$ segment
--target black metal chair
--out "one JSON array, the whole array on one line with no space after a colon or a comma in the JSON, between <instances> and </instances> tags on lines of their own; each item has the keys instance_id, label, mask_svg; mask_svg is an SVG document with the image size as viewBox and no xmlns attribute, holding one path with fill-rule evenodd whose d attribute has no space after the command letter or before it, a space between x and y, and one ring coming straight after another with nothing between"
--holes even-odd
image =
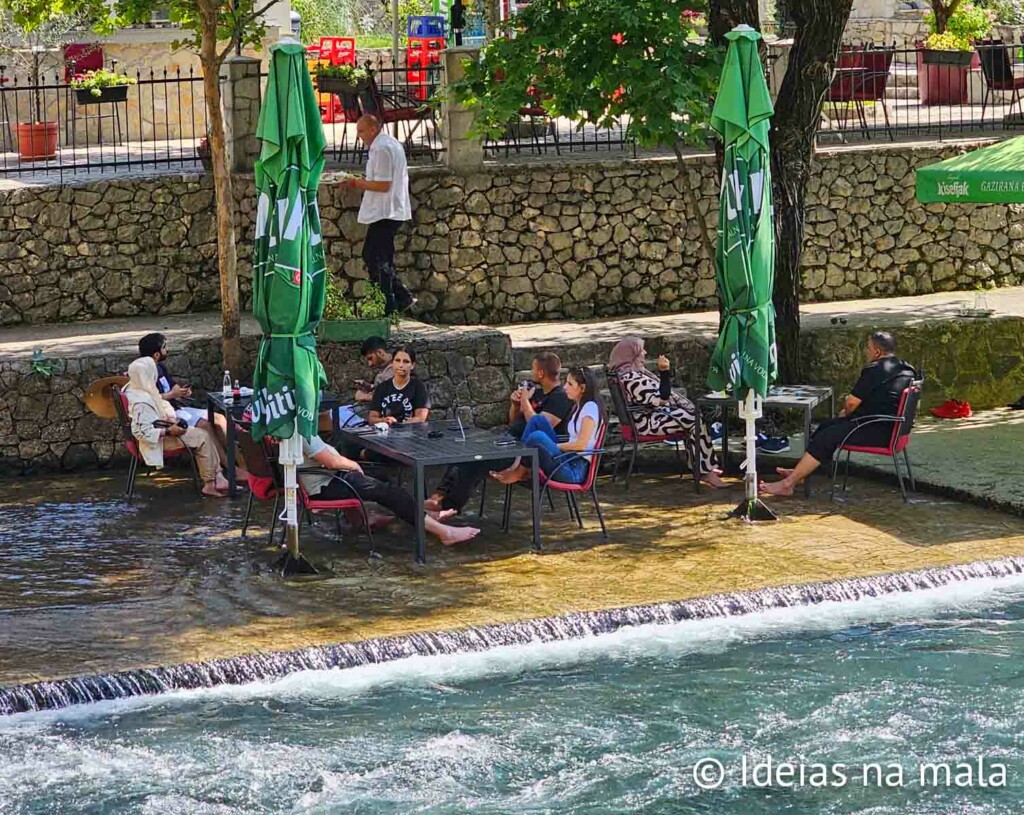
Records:
<instances>
[{"instance_id":1,"label":"black metal chair","mask_svg":"<svg viewBox=\"0 0 1024 815\"><path fill-rule=\"evenodd\" d=\"M844 470L843 492L846 492L849 473L850 459L852 452L891 457L893 462L903 500L907 502L908 496L900 466L898 456L902 454L906 467L911 491L917 491L907 450L920 399L923 381L919 379L903 390L896 415L871 415L860 418L856 427L849 432L837 450L837 455L832 460L830 499L834 498L838 469L838 454L843 451L847 452ZM850 444L849 440L864 427L876 424L893 424L892 433L886 446L877 446Z\"/></svg>"},{"instance_id":2,"label":"black metal chair","mask_svg":"<svg viewBox=\"0 0 1024 815\"><path fill-rule=\"evenodd\" d=\"M597 477L600 469L600 459L605 452L603 445L608 423L604 421L596 434L594 450L577 454L590 460L587 475L584 481L580 484L558 481L557 477L560 471L571 462L568 458L557 465L551 473L540 473L541 493L537 506L542 510L545 496L554 509L551 491L560 492L565 494L570 516L582 530L583 524L576 496L586 494L591 496L600 524L603 538L607 539L607 531L600 508L596 488ZM512 496L514 484L507 484L505 490L505 496L502 521L502 530L508 532L510 528Z\"/></svg>"},{"instance_id":3,"label":"black metal chair","mask_svg":"<svg viewBox=\"0 0 1024 815\"><path fill-rule=\"evenodd\" d=\"M254 500L258 499L257 490L263 491L260 483L254 483L253 479L268 480L273 486L273 497L274 501L269 538L273 542L284 486L280 468L273 459L265 441L258 442L253 438L249 427L238 426L237 433L238 442L250 474L250 492L241 537L246 538ZM308 495L300 480L298 485L297 496L300 511L298 521L300 530L304 521L311 522L313 513L320 512L333 513L338 540L342 535L340 516L342 511L354 510L359 512L370 546L370 557L375 556L373 537L365 504L355 488L336 475L331 478L343 485L353 497L342 499L322 499ZM321 475L325 472L320 468L297 468L298 475L314 472ZM269 500L271 495L267 492L264 500ZM282 523L282 535L285 528Z\"/></svg>"},{"instance_id":4,"label":"black metal chair","mask_svg":"<svg viewBox=\"0 0 1024 815\"><path fill-rule=\"evenodd\" d=\"M274 500L269 536L269 540L273 541L283 487L277 469L274 465L264 444L253 439L250 426L237 425L236 438L248 471L250 475L249 494L241 535L245 540L255 500L269 500L272 492ZM261 499L258 492L267 497Z\"/></svg>"},{"instance_id":5,"label":"black metal chair","mask_svg":"<svg viewBox=\"0 0 1024 815\"><path fill-rule=\"evenodd\" d=\"M1024 117L1024 110L1021 106L1020 92L1024 87L1024 76L1015 76L1009 50L1001 40L983 40L975 44L985 81L985 88L981 114L983 120L989 100L997 92L1012 92L1010 107L1011 114L1015 105Z\"/></svg>"},{"instance_id":6,"label":"black metal chair","mask_svg":"<svg viewBox=\"0 0 1024 815\"><path fill-rule=\"evenodd\" d=\"M640 433L636 424L635 417L640 414L669 409L644 406L630 406L623 386L617 374L605 368L605 374L613 409L619 421L620 443L613 470L613 482L617 480L620 465L627 443L631 446L629 462L624 481L625 486L628 490L629 479L635 470L639 448L641 444L673 442L676 456L682 474L686 474L685 463L681 454L680 443L684 443L691 461L691 472L698 492L700 488L699 453L698 440L694 434L683 432L656 435Z\"/></svg>"},{"instance_id":7,"label":"black metal chair","mask_svg":"<svg viewBox=\"0 0 1024 815\"><path fill-rule=\"evenodd\" d=\"M112 384L109 391L111 400L115 407L118 422L121 429L122 439L131 457L125 492L129 505L134 495L134 488L139 466L147 466L143 457L137 440L133 435L126 397L118 386ZM164 460L170 460L187 457L190 464L194 485L198 495L202 496L202 487L197 465L192 450L179 439L177 445L164 449Z\"/></svg>"}]
</instances>

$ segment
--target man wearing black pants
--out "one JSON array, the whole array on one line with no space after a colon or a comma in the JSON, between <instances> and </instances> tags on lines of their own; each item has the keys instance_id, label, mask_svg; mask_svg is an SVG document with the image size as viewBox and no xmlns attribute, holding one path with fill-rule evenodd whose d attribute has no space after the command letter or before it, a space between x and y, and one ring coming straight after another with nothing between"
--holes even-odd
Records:
<instances>
[{"instance_id":1,"label":"man wearing black pants","mask_svg":"<svg viewBox=\"0 0 1024 815\"><path fill-rule=\"evenodd\" d=\"M358 463L344 456L314 435L309 441L303 440L303 470L314 470L301 473L299 478L303 487L311 498L322 500L340 500L354 498L353 491L364 501L374 502L391 510L400 520L415 526L417 506L413 497L401 488L391 486L365 475ZM425 529L447 546L469 540L479 534L479 529L471 527L453 527L440 522L455 513L450 511L441 513L426 513Z\"/></svg>"},{"instance_id":2,"label":"man wearing black pants","mask_svg":"<svg viewBox=\"0 0 1024 815\"><path fill-rule=\"evenodd\" d=\"M358 120L356 129L358 137L368 146L368 159L365 179L348 179L346 185L364 191L357 222L368 225L362 255L370 279L382 289L387 300L387 314L404 311L415 302L412 294L398 277L395 262L395 237L402 223L411 219L411 208L407 164L402 145L382 128L381 122L374 116L364 115Z\"/></svg>"},{"instance_id":3,"label":"man wearing black pants","mask_svg":"<svg viewBox=\"0 0 1024 815\"><path fill-rule=\"evenodd\" d=\"M864 446L885 446L892 437L894 426L891 422L866 423L858 429L858 423L863 417L896 415L903 392L917 377L915 369L906 362L895 356L896 343L891 333L879 331L871 334L864 348L868 364L862 370L838 418L823 421L811 436L807 444L805 453L794 469L777 468L778 473L784 477L779 481L760 484L764 493L782 496L792 495L797 485L821 465L830 462L836 451L844 442Z\"/></svg>"}]
</instances>

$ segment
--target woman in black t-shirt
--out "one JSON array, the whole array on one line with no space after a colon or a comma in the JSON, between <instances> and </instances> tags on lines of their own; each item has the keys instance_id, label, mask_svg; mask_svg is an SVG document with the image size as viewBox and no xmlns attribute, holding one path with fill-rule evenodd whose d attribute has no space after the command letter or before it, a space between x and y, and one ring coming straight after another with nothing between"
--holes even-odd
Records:
<instances>
[{"instance_id":1,"label":"woman in black t-shirt","mask_svg":"<svg viewBox=\"0 0 1024 815\"><path fill-rule=\"evenodd\" d=\"M412 348L403 346L395 351L392 358L393 378L382 382L374 389L368 420L371 425L383 422L389 424L422 423L427 421L429 413L429 402L425 385L413 376L416 360L416 353Z\"/></svg>"}]
</instances>

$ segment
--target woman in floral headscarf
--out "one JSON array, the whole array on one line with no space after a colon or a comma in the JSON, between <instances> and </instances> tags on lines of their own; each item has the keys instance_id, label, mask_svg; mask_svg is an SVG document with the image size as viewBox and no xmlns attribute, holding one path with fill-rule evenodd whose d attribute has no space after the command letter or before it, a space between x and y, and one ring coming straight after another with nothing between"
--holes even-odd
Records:
<instances>
[{"instance_id":1,"label":"woman in floral headscarf","mask_svg":"<svg viewBox=\"0 0 1024 815\"><path fill-rule=\"evenodd\" d=\"M691 401L672 390L670 363L664 355L658 358L659 375L650 372L645 365L646 352L643 340L637 336L621 340L615 345L610 355L608 366L609 371L617 375L629 407L633 409L633 419L639 434L647 436L667 436L678 433L694 434L698 408ZM700 473L703 481L714 487L728 486L720 477L720 471L714 467L714 452L707 426L702 423L700 436L698 440Z\"/></svg>"},{"instance_id":2,"label":"woman in floral headscarf","mask_svg":"<svg viewBox=\"0 0 1024 815\"><path fill-rule=\"evenodd\" d=\"M202 495L219 498L225 497L228 485L220 471L218 457L213 441L205 429L180 427L173 407L160 394L157 388L157 365L152 357L140 357L128 366L129 381L123 390L129 405L132 433L138 443L140 452L146 464L159 468L163 466L165 446L179 442L192 449L203 484ZM158 426L153 423L158 422L168 426Z\"/></svg>"}]
</instances>

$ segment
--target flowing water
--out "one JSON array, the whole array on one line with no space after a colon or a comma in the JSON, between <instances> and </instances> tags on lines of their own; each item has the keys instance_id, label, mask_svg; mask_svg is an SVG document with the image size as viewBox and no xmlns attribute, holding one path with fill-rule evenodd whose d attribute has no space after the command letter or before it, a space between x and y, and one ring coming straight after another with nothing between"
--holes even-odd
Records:
<instances>
[{"instance_id":1,"label":"flowing water","mask_svg":"<svg viewBox=\"0 0 1024 815\"><path fill-rule=\"evenodd\" d=\"M8 716L0 720L0 813L409 813L413 812L760 813L1018 813L1024 796L1024 756L1019 715L1024 698L1024 582L1018 577L947 583L935 589L756 612L739 616L624 628L583 639L497 647L483 652L415 657L349 669L300 672L272 682L181 692ZM693 766L707 757L721 762L726 772L721 788L702 791L694 781ZM770 789L756 786L769 762L804 762L804 783L795 787L792 774L775 775ZM921 765L950 764L949 786L940 769L921 780ZM816 765L827 767L832 787L814 783Z\"/></svg>"}]
</instances>

